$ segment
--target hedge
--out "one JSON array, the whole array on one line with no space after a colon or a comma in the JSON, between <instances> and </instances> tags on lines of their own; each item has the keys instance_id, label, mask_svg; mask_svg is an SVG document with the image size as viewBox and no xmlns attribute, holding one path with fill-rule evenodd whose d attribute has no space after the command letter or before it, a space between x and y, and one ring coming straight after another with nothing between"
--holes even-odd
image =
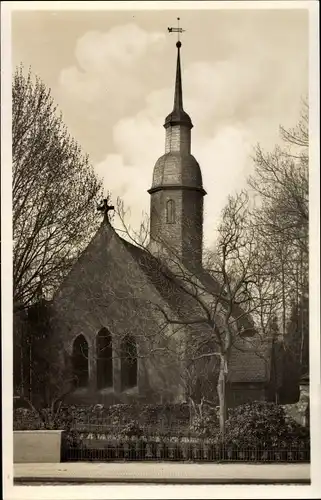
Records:
<instances>
[{"instance_id":1,"label":"hedge","mask_svg":"<svg viewBox=\"0 0 321 500\"><path fill-rule=\"evenodd\" d=\"M188 403L181 404L148 405L132 404L119 404L106 407L102 405L80 406L62 406L54 421L48 409L41 409L37 413L25 408L19 408L14 410L13 421L15 430L24 429L33 429L46 428L50 422L52 427L67 430L71 428L76 424L80 426L97 425L124 427L135 422L140 426L151 425L158 425L161 421L166 428L178 425L188 426L190 416Z\"/></svg>"}]
</instances>

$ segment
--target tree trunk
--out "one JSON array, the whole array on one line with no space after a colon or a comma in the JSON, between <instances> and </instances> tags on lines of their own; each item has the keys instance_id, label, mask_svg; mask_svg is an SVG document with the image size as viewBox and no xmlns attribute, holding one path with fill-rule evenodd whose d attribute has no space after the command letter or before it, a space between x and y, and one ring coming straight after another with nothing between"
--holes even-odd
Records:
<instances>
[{"instance_id":1,"label":"tree trunk","mask_svg":"<svg viewBox=\"0 0 321 500\"><path fill-rule=\"evenodd\" d=\"M24 385L24 351L23 349L22 336L20 331L20 340L19 338L20 344L20 385L19 383L20 388L20 392L22 396L25 396Z\"/></svg>"},{"instance_id":2,"label":"tree trunk","mask_svg":"<svg viewBox=\"0 0 321 500\"><path fill-rule=\"evenodd\" d=\"M226 357L222 355L221 357L219 375L217 387L218 396L219 400L219 417L220 431L222 442L225 437L225 425L227 418L227 411L226 390L227 368L227 361Z\"/></svg>"},{"instance_id":3,"label":"tree trunk","mask_svg":"<svg viewBox=\"0 0 321 500\"><path fill-rule=\"evenodd\" d=\"M283 331L282 333L283 339L286 334L286 306L285 287L285 280L284 261L283 255L281 252L281 274L282 294L282 327Z\"/></svg>"}]
</instances>

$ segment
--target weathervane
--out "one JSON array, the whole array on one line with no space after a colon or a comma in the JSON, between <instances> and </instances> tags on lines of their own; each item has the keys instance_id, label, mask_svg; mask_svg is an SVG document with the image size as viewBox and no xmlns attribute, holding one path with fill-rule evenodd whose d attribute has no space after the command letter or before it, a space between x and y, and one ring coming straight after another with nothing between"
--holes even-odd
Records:
<instances>
[{"instance_id":1,"label":"weathervane","mask_svg":"<svg viewBox=\"0 0 321 500\"><path fill-rule=\"evenodd\" d=\"M178 35L178 40L177 44L179 44L179 48L181 44L180 39L180 33L182 33L186 31L181 28L179 24L180 20L179 16L177 19L178 23L178 26L176 27L168 27L168 32L171 33L176 32Z\"/></svg>"}]
</instances>

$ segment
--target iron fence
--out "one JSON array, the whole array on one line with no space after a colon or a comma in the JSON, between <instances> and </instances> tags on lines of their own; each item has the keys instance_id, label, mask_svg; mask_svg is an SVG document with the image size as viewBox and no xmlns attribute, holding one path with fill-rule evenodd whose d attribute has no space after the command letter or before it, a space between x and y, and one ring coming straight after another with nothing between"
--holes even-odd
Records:
<instances>
[{"instance_id":1,"label":"iron fence","mask_svg":"<svg viewBox=\"0 0 321 500\"><path fill-rule=\"evenodd\" d=\"M268 440L263 444L256 443L252 446L241 446L234 443L220 443L218 437L218 432L210 437L201 437L195 432L177 426L149 427L138 427L139 435L137 429L129 427L101 426L92 425L90 430L79 423L70 434L66 434L66 439L63 449L63 461L183 461L206 462L310 462L310 446L304 439L293 442L282 441L271 444Z\"/></svg>"},{"instance_id":2,"label":"iron fence","mask_svg":"<svg viewBox=\"0 0 321 500\"><path fill-rule=\"evenodd\" d=\"M221 446L206 440L183 438L176 441L172 439L167 440L159 439L129 439L121 441L103 441L94 440L90 443L86 440L76 446L65 446L63 453L63 461L165 461L222 462L281 462L310 462L310 449L306 447L278 447L280 446L266 448L254 447Z\"/></svg>"}]
</instances>

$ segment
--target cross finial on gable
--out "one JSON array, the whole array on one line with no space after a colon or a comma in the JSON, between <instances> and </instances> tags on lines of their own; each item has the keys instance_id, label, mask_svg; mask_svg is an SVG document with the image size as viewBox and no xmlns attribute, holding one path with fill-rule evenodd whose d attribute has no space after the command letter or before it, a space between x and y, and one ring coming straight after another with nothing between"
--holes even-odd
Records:
<instances>
[{"instance_id":1,"label":"cross finial on gable","mask_svg":"<svg viewBox=\"0 0 321 500\"><path fill-rule=\"evenodd\" d=\"M110 205L108 205L108 201L105 197L102 202L97 208L98 211L102 212L104 216L104 220L108 221L108 212L112 210L114 210L114 206Z\"/></svg>"}]
</instances>

